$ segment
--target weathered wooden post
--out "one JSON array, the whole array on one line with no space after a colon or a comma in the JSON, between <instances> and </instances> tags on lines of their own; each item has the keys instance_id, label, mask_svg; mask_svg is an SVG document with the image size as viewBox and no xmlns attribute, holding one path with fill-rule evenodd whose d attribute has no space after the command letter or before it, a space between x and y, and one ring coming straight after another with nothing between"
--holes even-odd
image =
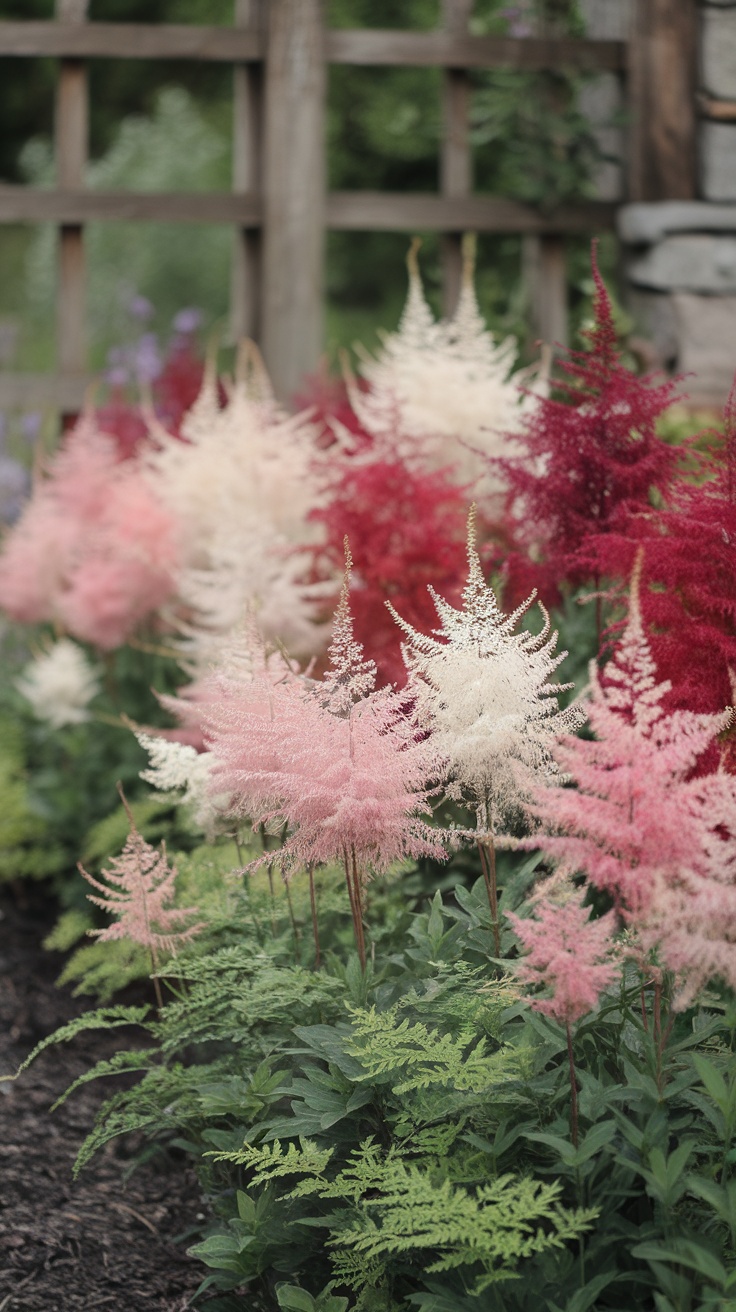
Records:
<instances>
[{"instance_id":1,"label":"weathered wooden post","mask_svg":"<svg viewBox=\"0 0 736 1312\"><path fill-rule=\"evenodd\" d=\"M263 84L262 67L256 63L235 65L233 73L233 191L237 193L258 193L261 188L262 163L261 158L262 104ZM261 234L258 229L235 228L231 291L231 335L235 341L245 337L257 338L260 328L260 276ZM263 0L235 0L235 24L263 34L265 18Z\"/></svg>"},{"instance_id":2,"label":"weathered wooden post","mask_svg":"<svg viewBox=\"0 0 736 1312\"><path fill-rule=\"evenodd\" d=\"M630 86L631 130L628 199L638 201L689 200L697 196L696 159L696 91L698 35L697 0L637 0L630 46Z\"/></svg>"},{"instance_id":3,"label":"weathered wooden post","mask_svg":"<svg viewBox=\"0 0 736 1312\"><path fill-rule=\"evenodd\" d=\"M325 197L325 156L324 133L326 87L323 8L321 0L269 0L265 68L263 182L263 256L261 264L261 344L277 396L287 399L304 375L317 365L323 342L323 292Z\"/></svg>"},{"instance_id":4,"label":"weathered wooden post","mask_svg":"<svg viewBox=\"0 0 736 1312\"><path fill-rule=\"evenodd\" d=\"M443 197L462 198L469 196L472 190L472 155L469 139L470 80L466 70L446 69L444 73L443 102L443 133L440 160L440 190ZM462 272L461 233L445 233L441 241L443 309L445 316L450 316L455 309L459 295ZM443 0L442 7L443 27L452 35L467 35L474 0Z\"/></svg>"},{"instance_id":5,"label":"weathered wooden post","mask_svg":"<svg viewBox=\"0 0 736 1312\"><path fill-rule=\"evenodd\" d=\"M59 231L56 298L57 368L62 375L83 375L86 371L86 286L83 232L82 224L61 224ZM55 130L56 186L62 190L78 190L84 187L88 148L89 120L87 72L83 60L63 58L60 69L55 110ZM56 18L72 25L86 22L88 0L56 0Z\"/></svg>"}]
</instances>

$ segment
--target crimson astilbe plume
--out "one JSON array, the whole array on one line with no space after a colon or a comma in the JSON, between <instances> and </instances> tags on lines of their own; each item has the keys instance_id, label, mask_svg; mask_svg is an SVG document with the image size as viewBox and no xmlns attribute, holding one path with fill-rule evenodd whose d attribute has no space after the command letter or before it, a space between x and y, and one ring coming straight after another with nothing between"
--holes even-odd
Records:
<instances>
[{"instance_id":1,"label":"crimson astilbe plume","mask_svg":"<svg viewBox=\"0 0 736 1312\"><path fill-rule=\"evenodd\" d=\"M715 712L733 700L733 673L736 669L736 385L724 411L725 433L722 442L701 456L694 479L676 484L662 509L631 518L625 532L591 540L588 555L597 572L613 579L627 576L636 553L643 548L641 608L658 669L672 684L665 702L668 709L688 709L699 712Z\"/></svg>"},{"instance_id":2,"label":"crimson astilbe plume","mask_svg":"<svg viewBox=\"0 0 736 1312\"><path fill-rule=\"evenodd\" d=\"M266 690L250 684L240 701L222 702L207 715L207 739L213 758L213 789L230 795L230 813L247 816L256 825L289 827L279 858L286 877L297 867L340 860L344 865L359 956L366 965L362 920L362 886L370 874L385 872L394 861L408 856L445 858L439 832L426 822L432 789L444 766L432 741L419 733L407 696L390 687L376 688L376 669L356 640L349 605L350 557L347 553L345 580L335 619L329 667L322 681L311 683L292 678Z\"/></svg>"},{"instance_id":3,"label":"crimson astilbe plume","mask_svg":"<svg viewBox=\"0 0 736 1312\"><path fill-rule=\"evenodd\" d=\"M531 841L567 868L584 873L593 886L608 893L643 951L656 950L662 963L676 973L682 1006L712 973L736 983L736 780L725 774L698 776L693 773L700 758L731 718L730 709L715 715L678 710L667 714L664 705L670 684L657 681L655 664L641 624L636 575L633 580L629 620L621 643L601 678L591 667L592 695L588 713L596 741L565 737L554 750L558 765L577 784L575 789L555 790L539 785L531 809L543 828Z\"/></svg>"},{"instance_id":4,"label":"crimson astilbe plume","mask_svg":"<svg viewBox=\"0 0 736 1312\"><path fill-rule=\"evenodd\" d=\"M442 471L421 472L396 459L368 459L346 456L339 462L337 474L331 477L327 503L311 516L324 526L326 541L315 553L317 564L337 567L341 559L345 535L349 532L355 565L351 601L355 633L376 665L380 678L400 685L407 678L397 630L386 610L385 601L388 597L409 624L421 629L432 625L433 609L427 586L432 582L453 602L459 601L465 564L464 546L466 506L464 494Z\"/></svg>"},{"instance_id":5,"label":"crimson astilbe plume","mask_svg":"<svg viewBox=\"0 0 736 1312\"><path fill-rule=\"evenodd\" d=\"M78 869L97 893L87 895L89 900L114 918L111 924L102 929L93 929L88 932L102 941L128 939L144 947L150 953L158 1002L161 1006L161 994L156 973L158 969L159 954L174 952L178 946L192 938L204 926L190 923L198 909L172 907L177 875L176 867L169 866L164 844L158 852L138 832L131 813L123 797L130 824L130 832L121 856L113 859L103 873L104 879L97 880L80 865Z\"/></svg>"},{"instance_id":6,"label":"crimson astilbe plume","mask_svg":"<svg viewBox=\"0 0 736 1312\"><path fill-rule=\"evenodd\" d=\"M561 581L579 584L591 577L584 550L587 538L621 528L629 516L649 506L652 489L664 492L675 477L681 455L656 434L656 421L673 401L675 382L657 384L649 377L639 378L621 363L610 301L596 263L594 247L592 261L595 325L587 334L588 350L570 352L560 364L562 376L555 381L556 396L542 397L528 414L516 439L524 454L497 461L508 486L508 512L513 537L521 551L531 553L539 565L539 583L550 597L554 597Z\"/></svg>"}]
</instances>

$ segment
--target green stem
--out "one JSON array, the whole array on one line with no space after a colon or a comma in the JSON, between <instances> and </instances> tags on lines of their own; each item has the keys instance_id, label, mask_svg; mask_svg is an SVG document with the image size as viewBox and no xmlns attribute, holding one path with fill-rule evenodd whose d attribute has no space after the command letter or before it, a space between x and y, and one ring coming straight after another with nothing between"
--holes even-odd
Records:
<instances>
[{"instance_id":1,"label":"green stem","mask_svg":"<svg viewBox=\"0 0 736 1312\"><path fill-rule=\"evenodd\" d=\"M315 948L315 970L321 970L321 955L319 934L317 912L315 887L313 866L311 864L307 866L307 871L309 883L311 912L313 933Z\"/></svg>"},{"instance_id":2,"label":"green stem","mask_svg":"<svg viewBox=\"0 0 736 1312\"><path fill-rule=\"evenodd\" d=\"M566 1032L571 1095L571 1134L573 1146L577 1149L578 1145L578 1099L571 1030L569 1022L566 1022Z\"/></svg>"},{"instance_id":3,"label":"green stem","mask_svg":"<svg viewBox=\"0 0 736 1312\"><path fill-rule=\"evenodd\" d=\"M499 925L495 849L492 842L488 843L478 838L477 843L490 909L495 951L496 957L500 956L501 951Z\"/></svg>"}]
</instances>

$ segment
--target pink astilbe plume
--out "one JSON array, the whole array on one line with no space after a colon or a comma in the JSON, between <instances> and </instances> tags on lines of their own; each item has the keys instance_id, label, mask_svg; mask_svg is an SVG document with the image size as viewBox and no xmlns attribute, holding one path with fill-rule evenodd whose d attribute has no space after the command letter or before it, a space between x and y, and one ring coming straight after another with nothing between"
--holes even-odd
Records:
<instances>
[{"instance_id":1,"label":"pink astilbe plume","mask_svg":"<svg viewBox=\"0 0 736 1312\"><path fill-rule=\"evenodd\" d=\"M136 459L121 461L112 439L99 431L91 417L85 416L65 440L36 489L21 519L6 539L0 559L0 604L13 618L26 622L51 621L75 636L107 650L122 644L146 615L158 608L171 593L178 554L174 521L148 485Z\"/></svg>"},{"instance_id":2,"label":"pink astilbe plume","mask_svg":"<svg viewBox=\"0 0 736 1312\"><path fill-rule=\"evenodd\" d=\"M137 831L132 815L123 797L131 828L122 855L112 859L107 869L103 871L104 881L95 879L80 865L78 869L97 893L87 895L89 900L115 918L107 928L89 930L103 942L127 938L149 950L154 973L157 969L159 953L173 953L177 946L189 940L204 926L188 923L197 912L196 908L171 908L177 874L176 867L169 866L164 844L158 852ZM161 1002L159 987L156 979L157 999Z\"/></svg>"},{"instance_id":3,"label":"pink astilbe plume","mask_svg":"<svg viewBox=\"0 0 736 1312\"><path fill-rule=\"evenodd\" d=\"M585 888L576 888L570 880L561 885L555 877L540 886L535 897L534 919L507 913L507 917L526 952L517 967L517 976L523 984L534 986L544 985L550 991L544 995L535 994L529 1000L533 1007L564 1025L572 1025L596 1006L600 994L610 987L618 974L612 955L616 917L614 911L596 919L590 920L591 908L583 906Z\"/></svg>"},{"instance_id":4,"label":"pink astilbe plume","mask_svg":"<svg viewBox=\"0 0 736 1312\"><path fill-rule=\"evenodd\" d=\"M681 1006L690 1001L705 980L715 974L736 983L736 780L727 774L696 776L697 762L730 721L730 709L715 715L663 709L670 684L658 681L649 645L643 632L636 574L633 578L629 620L619 648L601 678L592 666L589 717L596 741L567 737L555 749L556 761L578 787L572 791L537 787L531 810L543 827L533 843L568 868L585 874L595 887L608 892L643 951L657 950L660 961L677 976Z\"/></svg>"},{"instance_id":5,"label":"pink astilbe plume","mask_svg":"<svg viewBox=\"0 0 736 1312\"><path fill-rule=\"evenodd\" d=\"M676 474L681 454L656 434L656 421L672 402L675 382L656 384L649 378L639 378L620 362L610 300L596 264L594 245L592 260L595 324L588 337L589 350L572 352L559 364L563 377L555 381L556 396L542 397L526 417L516 442L524 454L496 461L509 489L508 514L510 531L522 554L531 553L536 561L539 587L553 599L563 579L577 585L592 577L584 548L589 537L619 530L631 514L649 508L651 490L666 491Z\"/></svg>"},{"instance_id":6,"label":"pink astilbe plume","mask_svg":"<svg viewBox=\"0 0 736 1312\"><path fill-rule=\"evenodd\" d=\"M288 825L288 835L279 856L286 875L296 865L311 867L320 862L344 862L359 954L365 963L360 889L370 873L384 872L394 861L409 856L431 856L441 859L446 855L437 831L426 822L431 790L443 768L432 741L420 735L405 696L390 687L375 689L376 671L355 638L349 604L350 555L335 622L328 669L322 681L313 684L293 678L269 687L246 686L243 699L224 700L211 709L206 718L208 747L214 759L211 784L220 793L230 793L230 810L266 827Z\"/></svg>"}]
</instances>

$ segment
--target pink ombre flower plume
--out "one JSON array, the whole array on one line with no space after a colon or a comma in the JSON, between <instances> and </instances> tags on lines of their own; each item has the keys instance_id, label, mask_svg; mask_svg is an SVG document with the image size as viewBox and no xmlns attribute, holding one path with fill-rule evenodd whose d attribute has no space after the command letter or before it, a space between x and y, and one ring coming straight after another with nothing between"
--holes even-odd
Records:
<instances>
[{"instance_id":1,"label":"pink ombre flower plume","mask_svg":"<svg viewBox=\"0 0 736 1312\"><path fill-rule=\"evenodd\" d=\"M518 964L517 977L525 985L545 985L550 992L546 996L534 995L529 999L531 1006L564 1025L570 1026L596 1006L600 995L614 982L618 970L612 958L616 916L613 911L595 920L590 919L591 908L583 906L585 888L578 889L568 880L561 886L555 877L540 887L535 898L535 918L525 918L509 913L507 917L527 954Z\"/></svg>"}]
</instances>

